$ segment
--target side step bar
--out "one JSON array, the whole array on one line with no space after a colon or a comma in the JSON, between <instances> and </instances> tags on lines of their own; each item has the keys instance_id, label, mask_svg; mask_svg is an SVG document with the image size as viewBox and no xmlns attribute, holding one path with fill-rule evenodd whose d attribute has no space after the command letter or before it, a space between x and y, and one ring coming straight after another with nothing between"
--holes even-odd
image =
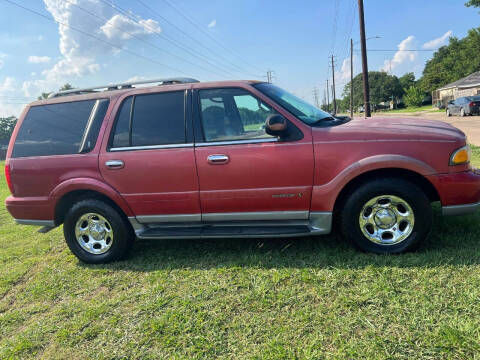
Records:
<instances>
[{"instance_id":1,"label":"side step bar","mask_svg":"<svg viewBox=\"0 0 480 360\"><path fill-rule=\"evenodd\" d=\"M141 223L134 217L129 218L138 239L176 239L199 238L257 238L296 237L326 234L330 233L332 224L332 213L328 212L311 213L308 219L304 220L266 221L243 221L229 222L225 221L211 222L158 223Z\"/></svg>"}]
</instances>

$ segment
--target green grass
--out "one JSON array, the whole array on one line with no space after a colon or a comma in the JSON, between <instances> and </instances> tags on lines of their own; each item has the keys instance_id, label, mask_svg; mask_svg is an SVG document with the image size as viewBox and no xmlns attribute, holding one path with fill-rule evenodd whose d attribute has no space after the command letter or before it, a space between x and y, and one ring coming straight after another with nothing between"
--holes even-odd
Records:
<instances>
[{"instance_id":1,"label":"green grass","mask_svg":"<svg viewBox=\"0 0 480 360\"><path fill-rule=\"evenodd\" d=\"M402 109L386 110L381 110L376 112L380 112L397 113L403 113L420 112L424 111L433 112L442 112L442 113L446 110L442 109L435 109L430 105L424 105L426 106L414 107L407 107Z\"/></svg>"},{"instance_id":2,"label":"green grass","mask_svg":"<svg viewBox=\"0 0 480 360\"><path fill-rule=\"evenodd\" d=\"M461 217L441 218L436 208L432 235L417 252L399 256L378 256L356 252L334 236L300 239L248 240L205 240L137 241L128 260L112 264L92 266L80 263L67 249L60 228L41 236L33 227L17 226L1 204L0 209L0 358L112 359L129 358L156 359L207 359L218 358L241 359L466 359L480 358L480 213ZM0 196L2 200L8 195L4 177L0 175ZM474 148L475 164L480 166L480 152Z\"/></svg>"}]
</instances>

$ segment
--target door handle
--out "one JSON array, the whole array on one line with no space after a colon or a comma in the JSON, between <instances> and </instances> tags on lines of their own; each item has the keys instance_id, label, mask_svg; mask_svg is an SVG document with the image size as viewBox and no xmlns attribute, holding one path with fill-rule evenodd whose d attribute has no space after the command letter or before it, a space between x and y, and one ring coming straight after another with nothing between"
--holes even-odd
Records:
<instances>
[{"instance_id":1,"label":"door handle","mask_svg":"<svg viewBox=\"0 0 480 360\"><path fill-rule=\"evenodd\" d=\"M124 166L124 162L121 160L109 160L105 162L105 165L110 169L122 169Z\"/></svg>"},{"instance_id":2,"label":"door handle","mask_svg":"<svg viewBox=\"0 0 480 360\"><path fill-rule=\"evenodd\" d=\"M217 154L215 155L209 155L207 158L208 162L215 165L218 164L225 164L229 162L229 157L226 155L221 154Z\"/></svg>"}]
</instances>

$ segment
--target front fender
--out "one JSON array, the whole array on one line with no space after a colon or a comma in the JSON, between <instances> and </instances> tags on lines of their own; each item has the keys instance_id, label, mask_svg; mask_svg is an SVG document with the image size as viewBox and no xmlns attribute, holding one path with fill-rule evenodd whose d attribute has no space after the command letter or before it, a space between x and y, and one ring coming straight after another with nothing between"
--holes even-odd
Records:
<instances>
[{"instance_id":1,"label":"front fender","mask_svg":"<svg viewBox=\"0 0 480 360\"><path fill-rule=\"evenodd\" d=\"M411 171L423 176L432 175L438 173L431 166L417 159L402 155L390 154L384 154L380 155L376 155L362 159L348 166L335 176L332 180L325 184L314 184L312 194L311 211L333 211L335 202L342 189L351 181L361 175L371 171L383 169L402 169Z\"/></svg>"},{"instance_id":2,"label":"front fender","mask_svg":"<svg viewBox=\"0 0 480 360\"><path fill-rule=\"evenodd\" d=\"M73 179L70 179L63 182L56 186L52 191L49 196L52 202L56 203L65 195L73 191L84 190L96 191L106 196L114 202L124 212L126 216L133 216L133 213L125 200L115 189L101 181L91 178L77 178Z\"/></svg>"}]
</instances>

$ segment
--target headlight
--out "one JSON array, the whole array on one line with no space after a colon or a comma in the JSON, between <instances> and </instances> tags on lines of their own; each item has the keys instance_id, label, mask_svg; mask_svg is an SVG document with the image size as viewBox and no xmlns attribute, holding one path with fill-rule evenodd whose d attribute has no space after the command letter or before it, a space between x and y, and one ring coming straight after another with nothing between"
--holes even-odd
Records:
<instances>
[{"instance_id":1,"label":"headlight","mask_svg":"<svg viewBox=\"0 0 480 360\"><path fill-rule=\"evenodd\" d=\"M457 165L466 164L470 162L471 156L471 152L470 148L467 144L466 146L460 148L454 151L451 156L450 159L449 165Z\"/></svg>"}]
</instances>

